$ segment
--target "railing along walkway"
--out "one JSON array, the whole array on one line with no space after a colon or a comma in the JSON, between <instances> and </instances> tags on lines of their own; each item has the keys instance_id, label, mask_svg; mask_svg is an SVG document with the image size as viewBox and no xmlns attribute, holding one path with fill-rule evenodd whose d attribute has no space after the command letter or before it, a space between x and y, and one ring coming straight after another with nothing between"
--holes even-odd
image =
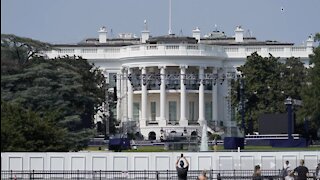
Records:
<instances>
[{"instance_id":1,"label":"railing along walkway","mask_svg":"<svg viewBox=\"0 0 320 180\"><path fill-rule=\"evenodd\" d=\"M1 179L65 179L93 179L97 180L104 179L119 179L126 180L124 179L147 180L177 180L177 173L175 170L153 171L146 171L148 170L140 171L82 171L78 170L72 171L42 171L33 170L29 171L1 171ZM209 180L234 179L232 180L252 179L253 170L207 170L207 175ZM262 179L271 180L277 180L282 179L281 175L281 170L263 170L262 173ZM190 170L188 173L188 179L196 179L201 172L202 171ZM315 170L311 170L309 174L310 175L308 179L316 179L315 174Z\"/></svg>"}]
</instances>

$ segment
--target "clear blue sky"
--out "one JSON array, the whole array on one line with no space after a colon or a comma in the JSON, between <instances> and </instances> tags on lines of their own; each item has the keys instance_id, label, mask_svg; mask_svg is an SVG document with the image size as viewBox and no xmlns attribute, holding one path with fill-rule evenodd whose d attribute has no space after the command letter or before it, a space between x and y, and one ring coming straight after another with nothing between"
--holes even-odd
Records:
<instances>
[{"instance_id":1,"label":"clear blue sky","mask_svg":"<svg viewBox=\"0 0 320 180\"><path fill-rule=\"evenodd\" d=\"M1 0L1 33L8 33L53 43L76 43L88 37L98 37L97 30L104 25L108 30L112 29L114 35L123 32L131 32L139 36L142 29L144 18L148 21L149 29L153 36L168 34L168 18L169 0ZM172 0L172 28L174 33L179 34L181 29L184 35L190 35L193 28L197 26L201 29L201 34L203 35L215 29L215 23L219 30L223 31L230 36L234 35L234 30L237 25L241 25L246 30L250 30L254 36L261 40L276 40L284 42L293 42L299 44L306 40L307 36L320 31L320 0Z\"/></svg>"}]
</instances>

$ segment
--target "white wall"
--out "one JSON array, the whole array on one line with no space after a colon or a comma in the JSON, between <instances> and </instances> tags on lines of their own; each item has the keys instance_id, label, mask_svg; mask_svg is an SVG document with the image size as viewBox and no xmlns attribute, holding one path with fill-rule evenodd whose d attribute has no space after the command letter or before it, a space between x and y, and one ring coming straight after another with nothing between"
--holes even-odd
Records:
<instances>
[{"instance_id":1,"label":"white wall","mask_svg":"<svg viewBox=\"0 0 320 180\"><path fill-rule=\"evenodd\" d=\"M96 170L174 170L176 159L180 156L180 152L167 152L145 153L128 153L100 152L58 153L51 152L49 153L1 153L1 170L89 170L87 171ZM316 166L320 159L320 151L296 151L294 152L184 152L184 156L190 161L190 170L201 170L205 169L222 170L252 170L255 164L260 164L263 170L276 170L281 169L284 161L289 160L292 167L296 167L299 163L299 159L305 159L305 165L310 169L315 169Z\"/></svg>"}]
</instances>

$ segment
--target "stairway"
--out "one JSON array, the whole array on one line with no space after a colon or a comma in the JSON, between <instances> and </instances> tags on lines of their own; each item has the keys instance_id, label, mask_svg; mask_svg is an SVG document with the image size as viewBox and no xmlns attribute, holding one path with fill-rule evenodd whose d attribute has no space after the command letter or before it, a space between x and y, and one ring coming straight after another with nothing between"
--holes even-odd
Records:
<instances>
[{"instance_id":1,"label":"stairway","mask_svg":"<svg viewBox=\"0 0 320 180\"><path fill-rule=\"evenodd\" d=\"M208 131L213 134L217 134L220 135L224 134L224 128L219 126L216 126L214 121L207 121L207 131Z\"/></svg>"}]
</instances>

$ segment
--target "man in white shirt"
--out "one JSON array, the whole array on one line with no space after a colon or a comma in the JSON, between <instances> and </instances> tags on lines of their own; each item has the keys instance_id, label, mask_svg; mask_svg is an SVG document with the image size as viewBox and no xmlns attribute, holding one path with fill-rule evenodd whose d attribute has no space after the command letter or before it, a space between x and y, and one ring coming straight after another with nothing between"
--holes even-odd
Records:
<instances>
[{"instance_id":1,"label":"man in white shirt","mask_svg":"<svg viewBox=\"0 0 320 180\"><path fill-rule=\"evenodd\" d=\"M283 166L283 168L281 174L282 178L284 178L289 175L289 174L291 170L290 166L291 168L291 165L290 165L288 160L286 160Z\"/></svg>"}]
</instances>

